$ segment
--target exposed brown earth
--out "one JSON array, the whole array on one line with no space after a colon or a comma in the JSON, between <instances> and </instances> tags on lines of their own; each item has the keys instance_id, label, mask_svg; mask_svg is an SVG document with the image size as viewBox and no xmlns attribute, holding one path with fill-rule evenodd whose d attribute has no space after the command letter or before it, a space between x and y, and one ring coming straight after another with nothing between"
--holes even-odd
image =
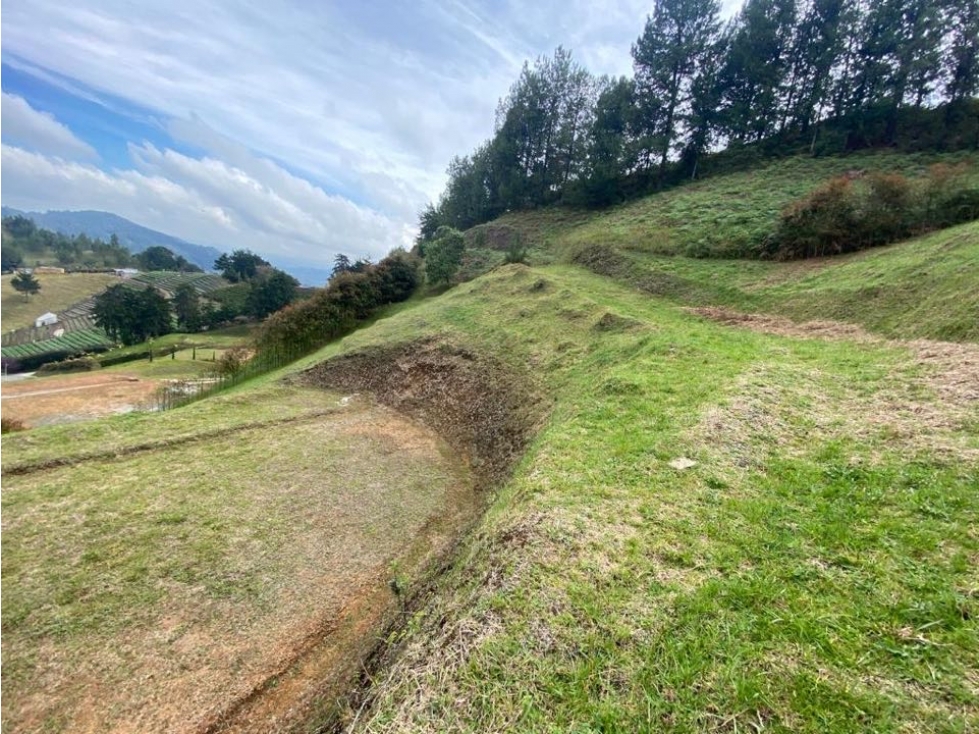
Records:
<instances>
[{"instance_id":1,"label":"exposed brown earth","mask_svg":"<svg viewBox=\"0 0 979 734\"><path fill-rule=\"evenodd\" d=\"M37 504L5 511L3 532L49 556L44 565L70 573L92 551L91 532L114 538L142 531L125 523L104 531L98 523L120 521L95 514L109 476L126 484L168 465L164 492L154 499L154 489L111 513L145 514L188 512L188 519L167 527L162 537L121 553L148 554L150 578L117 578L114 557L100 574L103 589L89 588L79 600L35 610L41 630L58 624L71 632L38 636L5 628L4 729L11 731L135 732L290 731L318 706L328 707L347 690L380 631L398 613L399 602L389 586L394 561L413 579L449 547L476 507L471 486L448 448L433 432L382 407L354 401L345 410L273 428L258 428L154 452L94 460L5 479L4 492L37 493ZM83 616L89 594L132 593L132 584L166 591L156 604L125 610L88 632ZM204 542L192 530L203 517L222 517L222 504L231 522L206 561L180 555L183 544ZM264 457L257 468L235 475L234 495L209 506L193 496L226 479L228 461L254 450ZM49 516L43 498L50 489L60 488L61 528L37 529ZM153 581L156 564L194 564L174 576L169 572ZM180 580L198 572L198 564L215 565L200 582ZM207 590L216 581L229 591L217 595ZM267 537L262 530L269 522L280 529Z\"/></svg>"},{"instance_id":2,"label":"exposed brown earth","mask_svg":"<svg viewBox=\"0 0 979 734\"><path fill-rule=\"evenodd\" d=\"M3 415L32 427L85 420L132 411L147 403L161 385L161 381L117 373L107 374L97 372L77 375L34 378L13 382L4 382L2 389L2 401Z\"/></svg>"}]
</instances>

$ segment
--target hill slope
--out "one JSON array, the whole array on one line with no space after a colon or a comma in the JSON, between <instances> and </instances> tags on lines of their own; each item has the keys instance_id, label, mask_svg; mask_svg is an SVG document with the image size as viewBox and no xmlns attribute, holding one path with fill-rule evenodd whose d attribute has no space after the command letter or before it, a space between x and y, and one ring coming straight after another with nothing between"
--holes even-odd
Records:
<instances>
[{"instance_id":1,"label":"hill slope","mask_svg":"<svg viewBox=\"0 0 979 734\"><path fill-rule=\"evenodd\" d=\"M14 276L6 275L0 277L0 309L2 309L2 331L6 333L21 328L33 326L36 318L47 312L60 313L76 303L98 294L109 285L119 280L116 275L103 273L76 273L68 275L39 274L36 276L41 285L41 290L37 295L26 298L12 287L10 282Z\"/></svg>"},{"instance_id":2,"label":"hill slope","mask_svg":"<svg viewBox=\"0 0 979 734\"><path fill-rule=\"evenodd\" d=\"M318 520L295 492L330 484L345 468L317 457L334 455L333 431L305 431L299 415L320 405L317 389L365 396L439 432L449 455L468 464L486 511L432 575L417 565L392 564L373 570L401 622L397 632L364 623L363 639L380 640L365 697L338 707L299 631L278 639L297 655L254 684L231 730L266 731L285 711L304 720L274 723L281 730L311 731L345 723L362 732L631 731L960 732L979 728L979 592L979 345L890 339L870 333L975 339L967 318L975 304L977 224L838 260L789 264L688 259L612 242L553 240L537 245L536 258L567 261L536 267L508 265L429 300L414 301L286 370L184 409L5 437L3 469L22 489L4 495L4 606L7 706L31 712L40 669L30 641L56 633L73 656L116 649L149 619L173 620L174 603L183 617L161 640L195 650L194 640L214 641L214 620L241 598L257 614L276 608L275 589L317 577L312 566L283 574L282 559L310 551L328 532L308 532ZM287 498L286 513L240 518L254 497L231 501L229 467L242 467L247 487ZM110 668L96 684L108 689L130 669L173 681L155 637L144 656ZM35 500L45 502L45 522L72 532L70 551L44 544L31 531ZM182 680L223 680L215 657L186 655ZM147 469L170 473L180 468L178 492L132 491ZM347 547L374 548L384 526L357 530ZM112 597L88 593L85 577L112 584ZM79 700L70 693L44 702L62 713ZM70 577L43 570L64 567L61 552L78 559ZM71 483L42 479L78 464ZM379 446L386 461L416 444ZM363 647L344 658L352 670L365 662ZM284 418L281 428L254 424L274 414ZM175 441L169 449L154 439L163 431ZM852 321L805 323L829 315ZM117 548L146 549L117 559ZM128 604L118 619L110 605Z\"/></svg>"},{"instance_id":3,"label":"hill slope","mask_svg":"<svg viewBox=\"0 0 979 734\"><path fill-rule=\"evenodd\" d=\"M38 226L68 235L85 234L90 237L107 240L115 233L122 244L135 254L152 246L161 245L205 270L213 270L215 260L222 253L214 247L198 245L136 224L122 217L103 211L68 211L24 212L3 206L2 216L22 215L34 221Z\"/></svg>"}]
</instances>

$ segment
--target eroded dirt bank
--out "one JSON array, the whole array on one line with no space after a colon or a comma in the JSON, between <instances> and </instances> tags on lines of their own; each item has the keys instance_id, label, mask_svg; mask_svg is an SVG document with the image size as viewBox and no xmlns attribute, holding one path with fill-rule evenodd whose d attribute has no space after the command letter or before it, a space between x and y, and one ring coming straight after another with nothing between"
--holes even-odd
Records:
<instances>
[{"instance_id":1,"label":"eroded dirt bank","mask_svg":"<svg viewBox=\"0 0 979 734\"><path fill-rule=\"evenodd\" d=\"M385 347L371 348L335 358L310 368L296 379L300 384L343 391L365 392L381 403L422 423L440 435L472 469L478 488L486 488L503 479L511 471L545 412L543 401L527 378L497 361L458 346L432 339Z\"/></svg>"}]
</instances>

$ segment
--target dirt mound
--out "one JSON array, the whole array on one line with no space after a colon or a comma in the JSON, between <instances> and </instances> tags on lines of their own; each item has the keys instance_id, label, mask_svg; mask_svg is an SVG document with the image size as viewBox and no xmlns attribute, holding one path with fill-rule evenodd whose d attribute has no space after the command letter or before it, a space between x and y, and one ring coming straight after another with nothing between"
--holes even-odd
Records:
<instances>
[{"instance_id":1,"label":"dirt mound","mask_svg":"<svg viewBox=\"0 0 979 734\"><path fill-rule=\"evenodd\" d=\"M596 332L615 332L628 331L639 328L643 325L637 320L608 311L606 311L595 323L592 328Z\"/></svg>"},{"instance_id":2,"label":"dirt mound","mask_svg":"<svg viewBox=\"0 0 979 734\"><path fill-rule=\"evenodd\" d=\"M696 288L686 280L670 273L657 270L649 270L637 265L630 257L611 247L602 245L590 245L583 248L572 257L572 262L582 266L594 273L627 283L644 292L654 296L675 297L689 296L695 294Z\"/></svg>"},{"instance_id":3,"label":"dirt mound","mask_svg":"<svg viewBox=\"0 0 979 734\"><path fill-rule=\"evenodd\" d=\"M295 378L300 384L338 390L368 392L381 403L418 420L437 432L471 467L478 488L487 488L505 478L521 455L528 440L546 412L543 403L528 377L497 361L443 341L424 340L388 347L376 347L337 357L312 367Z\"/></svg>"}]
</instances>

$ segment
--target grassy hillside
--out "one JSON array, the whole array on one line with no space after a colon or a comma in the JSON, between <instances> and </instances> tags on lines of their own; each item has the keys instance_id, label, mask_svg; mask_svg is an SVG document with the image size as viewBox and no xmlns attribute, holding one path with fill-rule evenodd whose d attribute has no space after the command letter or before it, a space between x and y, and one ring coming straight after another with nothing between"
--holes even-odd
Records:
<instances>
[{"instance_id":1,"label":"grassy hillside","mask_svg":"<svg viewBox=\"0 0 979 734\"><path fill-rule=\"evenodd\" d=\"M34 325L34 319L48 311L57 313L104 290L107 286L120 281L115 275L100 273L77 273L63 275L41 274L36 276L42 287L38 294L27 299L10 285L13 275L4 275L0 281L0 305L4 333L20 328Z\"/></svg>"},{"instance_id":2,"label":"grassy hillside","mask_svg":"<svg viewBox=\"0 0 979 734\"><path fill-rule=\"evenodd\" d=\"M664 199L654 197L605 213L536 212L504 218L525 233L539 266L508 265L429 300L412 301L286 370L181 409L7 435L3 447L4 726L67 731L82 726L94 700L114 717L102 729L169 728L191 731L219 721L232 731L315 731L341 724L371 732L586 731L964 732L979 728L979 494L979 345L893 338L928 336L975 341L979 223L840 259L786 263L691 259L654 246L656 226L677 240L680 224L665 224ZM710 183L731 192L728 204L685 205L702 233L749 182L752 221L761 222L759 185L783 175L774 169ZM327 648L335 638L349 675L369 663L365 698L343 699ZM477 487L466 508L432 519L452 487ZM325 578L371 579L358 606ZM396 629L357 612L395 609ZM443 573L432 578L427 562L451 548ZM791 166L853 166L848 162L793 161ZM375 641L381 653L367 663L363 655Z\"/></svg>"},{"instance_id":3,"label":"grassy hillside","mask_svg":"<svg viewBox=\"0 0 979 734\"><path fill-rule=\"evenodd\" d=\"M979 355L973 347L952 346L935 353L874 340L794 338L720 325L608 281L565 267L537 271L511 266L345 340L348 350L436 333L440 339L494 352L536 376L554 402L551 416L513 480L504 488L436 597L409 625L402 654L378 687L366 731L701 731L763 728L775 731L963 731L979 725L979 694L971 677L979 664L976 625L979 541L971 530L979 519L979 403L974 389Z\"/></svg>"},{"instance_id":4,"label":"grassy hillside","mask_svg":"<svg viewBox=\"0 0 979 734\"><path fill-rule=\"evenodd\" d=\"M979 342L979 223L970 223L893 245L841 257L782 263L736 260L722 261L658 255L603 246L582 248L575 260L592 270L630 284L649 294L664 296L692 306L718 305L742 311L778 314L798 321L835 320L852 323L889 337Z\"/></svg>"},{"instance_id":5,"label":"grassy hillside","mask_svg":"<svg viewBox=\"0 0 979 734\"><path fill-rule=\"evenodd\" d=\"M788 263L715 257L734 256L772 231L781 209L828 178L849 170L896 171L912 177L922 175L934 162L971 163L965 182L972 186L979 177L979 168L969 156L904 155L877 153L830 159L797 158L773 162L757 170L711 178L607 210L589 211L556 208L510 214L467 232L468 252L463 271L468 278L503 262L503 249L516 238L528 246L530 263L573 262L648 292L694 306L716 305L745 311L774 313L798 320L829 319L854 323L889 337L979 341L979 228L975 223L853 255Z\"/></svg>"},{"instance_id":6,"label":"grassy hillside","mask_svg":"<svg viewBox=\"0 0 979 734\"><path fill-rule=\"evenodd\" d=\"M783 208L828 179L850 171L897 172L912 177L923 176L932 163L971 163L970 182L979 178L975 157L967 154L904 154L877 152L830 158L799 157L773 161L750 171L712 177L612 208L596 211L553 208L508 214L489 224L474 228L473 235L484 230L492 237L494 229L509 228L521 234L525 242L546 258L566 259L585 246L607 245L623 250L652 254L734 257L742 254L761 238L773 230L776 219Z\"/></svg>"}]
</instances>

